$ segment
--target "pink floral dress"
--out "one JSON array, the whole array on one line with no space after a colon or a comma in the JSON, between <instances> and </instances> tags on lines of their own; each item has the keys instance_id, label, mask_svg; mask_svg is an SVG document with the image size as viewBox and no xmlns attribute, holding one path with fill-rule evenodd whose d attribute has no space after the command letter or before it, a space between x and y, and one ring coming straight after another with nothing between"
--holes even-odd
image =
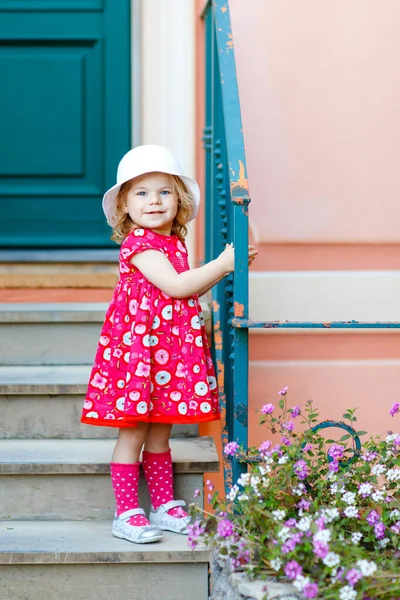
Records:
<instances>
[{"instance_id":1,"label":"pink floral dress","mask_svg":"<svg viewBox=\"0 0 400 600\"><path fill-rule=\"evenodd\" d=\"M81 422L89 424L122 428L134 426L137 421L168 423L194 423L220 419L217 383L208 345L199 301L197 295L181 299L172 298L153 285L130 262L133 255L149 249L155 249L166 255L179 274L189 269L186 246L175 236L165 236L149 230L135 229L123 242L120 252L120 277L105 319L85 399Z\"/></svg>"}]
</instances>

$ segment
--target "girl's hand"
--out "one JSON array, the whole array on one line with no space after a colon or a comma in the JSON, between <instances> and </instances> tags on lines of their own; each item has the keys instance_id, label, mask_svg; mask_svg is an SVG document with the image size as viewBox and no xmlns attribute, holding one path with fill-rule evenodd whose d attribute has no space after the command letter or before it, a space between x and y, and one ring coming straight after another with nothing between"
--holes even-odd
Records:
<instances>
[{"instance_id":1,"label":"girl's hand","mask_svg":"<svg viewBox=\"0 0 400 600\"><path fill-rule=\"evenodd\" d=\"M228 273L234 271L234 250L232 242L231 244L226 244L225 250L220 254L217 260L221 263L223 268L224 272Z\"/></svg>"},{"instance_id":2,"label":"girl's hand","mask_svg":"<svg viewBox=\"0 0 400 600\"><path fill-rule=\"evenodd\" d=\"M251 244L248 248L248 264L250 267L252 263L256 257L258 253L258 250L252 245Z\"/></svg>"}]
</instances>

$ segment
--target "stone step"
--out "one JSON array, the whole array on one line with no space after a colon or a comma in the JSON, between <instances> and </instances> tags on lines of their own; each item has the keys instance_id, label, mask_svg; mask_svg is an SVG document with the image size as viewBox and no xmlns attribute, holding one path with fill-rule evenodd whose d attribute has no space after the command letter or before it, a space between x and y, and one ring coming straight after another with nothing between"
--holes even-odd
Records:
<instances>
[{"instance_id":1,"label":"stone step","mask_svg":"<svg viewBox=\"0 0 400 600\"><path fill-rule=\"evenodd\" d=\"M116 428L85 425L80 423L80 419L84 396L86 392L91 366L87 365L69 366L0 366L0 439L27 438L33 439L48 438L115 438L119 432ZM198 426L195 424L173 425L172 437L194 437L198 435Z\"/></svg>"},{"instance_id":2,"label":"stone step","mask_svg":"<svg viewBox=\"0 0 400 600\"><path fill-rule=\"evenodd\" d=\"M9 303L0 303L0 338L3 342L0 346L0 365L71 365L92 364L93 362L108 303L51 303L47 304ZM205 319L210 322L210 311L208 305L205 301L202 305Z\"/></svg>"},{"instance_id":3,"label":"stone step","mask_svg":"<svg viewBox=\"0 0 400 600\"><path fill-rule=\"evenodd\" d=\"M203 548L193 551L188 548L186 537L166 532L163 541L153 544L137 545L112 537L109 522L33 522L13 521L0 523L0 575L2 600L70 600L75 597L81 600L158 600L206 600L208 596L208 552Z\"/></svg>"},{"instance_id":4,"label":"stone step","mask_svg":"<svg viewBox=\"0 0 400 600\"><path fill-rule=\"evenodd\" d=\"M0 440L0 520L110 520L114 509L114 503L109 474L109 464L115 442L111 440ZM171 439L171 447L174 464L175 480L175 496L189 503L193 502L195 489L202 489L202 473L207 472L217 472L219 468L218 457L213 439L208 437L187 439ZM141 505L148 511L149 501L143 478L140 485Z\"/></svg>"}]
</instances>

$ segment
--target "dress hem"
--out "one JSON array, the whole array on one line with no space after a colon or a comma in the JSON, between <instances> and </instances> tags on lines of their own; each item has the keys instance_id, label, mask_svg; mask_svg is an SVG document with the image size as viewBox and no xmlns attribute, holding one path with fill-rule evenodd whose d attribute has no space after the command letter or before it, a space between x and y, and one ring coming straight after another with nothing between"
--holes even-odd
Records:
<instances>
[{"instance_id":1,"label":"dress hem","mask_svg":"<svg viewBox=\"0 0 400 600\"><path fill-rule=\"evenodd\" d=\"M91 418L90 419L83 417L81 419L81 423L96 426L102 426L118 428L118 429L135 427L139 422L154 423L160 423L175 424L179 425L184 424L194 424L214 421L222 419L220 414L214 415L206 416L203 418L192 417L192 418L176 420L176 417L171 417L169 418L165 416L156 417L152 417L149 419L134 418L130 420L95 419Z\"/></svg>"}]
</instances>

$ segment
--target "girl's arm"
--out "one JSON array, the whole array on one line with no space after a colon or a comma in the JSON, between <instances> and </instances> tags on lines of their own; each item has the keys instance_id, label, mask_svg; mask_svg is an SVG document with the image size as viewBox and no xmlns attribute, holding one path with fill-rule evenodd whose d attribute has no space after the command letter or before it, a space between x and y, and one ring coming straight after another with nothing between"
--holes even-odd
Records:
<instances>
[{"instance_id":1,"label":"girl's arm","mask_svg":"<svg viewBox=\"0 0 400 600\"><path fill-rule=\"evenodd\" d=\"M151 283L168 295L175 298L184 298L211 288L217 282L234 269L234 250L232 245L228 245L218 258L200 267L178 274L166 256L157 250L147 250L133 256L131 262Z\"/></svg>"},{"instance_id":2,"label":"girl's arm","mask_svg":"<svg viewBox=\"0 0 400 600\"><path fill-rule=\"evenodd\" d=\"M197 292L200 298L202 296L205 294L221 281L221 278L222 280L224 276L223 276L221 277L220 277L214 281L209 285L203 289Z\"/></svg>"}]
</instances>

